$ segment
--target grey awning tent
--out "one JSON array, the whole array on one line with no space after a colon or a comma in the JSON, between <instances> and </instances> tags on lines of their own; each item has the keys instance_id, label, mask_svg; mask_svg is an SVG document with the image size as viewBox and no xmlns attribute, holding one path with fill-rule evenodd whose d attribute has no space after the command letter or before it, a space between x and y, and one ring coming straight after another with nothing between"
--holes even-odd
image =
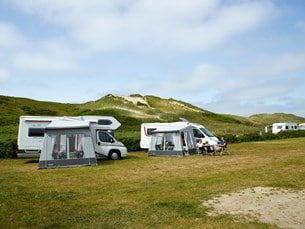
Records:
<instances>
[{"instance_id":1,"label":"grey awning tent","mask_svg":"<svg viewBox=\"0 0 305 229\"><path fill-rule=\"evenodd\" d=\"M90 129L90 125L89 121L77 121L57 120L52 122L46 127L45 131L44 140L40 156L39 163L39 168L46 168L67 167L76 166L93 165L97 165L97 162Z\"/></svg>"},{"instance_id":2,"label":"grey awning tent","mask_svg":"<svg viewBox=\"0 0 305 229\"><path fill-rule=\"evenodd\" d=\"M152 135L148 152L148 156L183 156L196 153L196 141L194 137L192 127L186 123L182 122L183 123L178 123L168 126L164 126L160 127L156 130L152 131Z\"/></svg>"}]
</instances>

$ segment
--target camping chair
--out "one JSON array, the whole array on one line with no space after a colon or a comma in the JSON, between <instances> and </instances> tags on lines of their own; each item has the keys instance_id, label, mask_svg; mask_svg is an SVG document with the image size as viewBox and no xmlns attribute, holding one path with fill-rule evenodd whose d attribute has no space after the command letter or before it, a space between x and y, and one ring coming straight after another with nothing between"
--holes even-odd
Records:
<instances>
[{"instance_id":1,"label":"camping chair","mask_svg":"<svg viewBox=\"0 0 305 229\"><path fill-rule=\"evenodd\" d=\"M228 148L228 143L226 142L227 143L223 146L219 146L217 150L215 150L215 154L218 153L219 153L220 157L222 155L229 155L230 154L227 148Z\"/></svg>"},{"instance_id":2,"label":"camping chair","mask_svg":"<svg viewBox=\"0 0 305 229\"><path fill-rule=\"evenodd\" d=\"M166 142L166 145L165 150L173 150L175 146L172 142Z\"/></svg>"},{"instance_id":3,"label":"camping chair","mask_svg":"<svg viewBox=\"0 0 305 229\"><path fill-rule=\"evenodd\" d=\"M224 145L218 145L214 152L214 155L219 154L221 157L221 155L225 155L226 153L226 155L230 154L228 150L228 140L227 138Z\"/></svg>"}]
</instances>

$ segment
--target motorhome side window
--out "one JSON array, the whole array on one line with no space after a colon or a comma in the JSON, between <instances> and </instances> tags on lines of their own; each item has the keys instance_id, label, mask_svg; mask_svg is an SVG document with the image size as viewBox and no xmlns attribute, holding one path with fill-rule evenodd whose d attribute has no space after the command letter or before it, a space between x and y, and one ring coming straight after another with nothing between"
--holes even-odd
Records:
<instances>
[{"instance_id":1,"label":"motorhome side window","mask_svg":"<svg viewBox=\"0 0 305 229\"><path fill-rule=\"evenodd\" d=\"M193 129L193 133L195 138L204 138L205 136L197 129Z\"/></svg>"},{"instance_id":2,"label":"motorhome side window","mask_svg":"<svg viewBox=\"0 0 305 229\"><path fill-rule=\"evenodd\" d=\"M107 119L100 119L96 122L100 125L111 125L112 123L112 121Z\"/></svg>"},{"instance_id":3,"label":"motorhome side window","mask_svg":"<svg viewBox=\"0 0 305 229\"><path fill-rule=\"evenodd\" d=\"M113 138L107 133L103 131L99 131L98 133L99 139L101 142L114 142Z\"/></svg>"},{"instance_id":4,"label":"motorhome side window","mask_svg":"<svg viewBox=\"0 0 305 229\"><path fill-rule=\"evenodd\" d=\"M28 136L31 137L44 137L44 128L29 128L28 131Z\"/></svg>"},{"instance_id":5,"label":"motorhome side window","mask_svg":"<svg viewBox=\"0 0 305 229\"><path fill-rule=\"evenodd\" d=\"M147 128L147 135L152 135L152 131L156 130L158 128Z\"/></svg>"}]
</instances>

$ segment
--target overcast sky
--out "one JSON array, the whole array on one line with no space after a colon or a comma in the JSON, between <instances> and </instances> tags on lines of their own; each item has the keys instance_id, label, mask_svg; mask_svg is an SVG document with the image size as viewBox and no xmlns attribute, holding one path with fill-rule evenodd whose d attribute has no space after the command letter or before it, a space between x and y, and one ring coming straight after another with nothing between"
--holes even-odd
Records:
<instances>
[{"instance_id":1,"label":"overcast sky","mask_svg":"<svg viewBox=\"0 0 305 229\"><path fill-rule=\"evenodd\" d=\"M23 97L39 100L72 103L81 103L98 99L109 93L126 96L132 94L152 95L181 100L214 112L247 116L253 114L283 112L305 117L305 1L299 0L136 0L0 0L0 95Z\"/></svg>"}]
</instances>

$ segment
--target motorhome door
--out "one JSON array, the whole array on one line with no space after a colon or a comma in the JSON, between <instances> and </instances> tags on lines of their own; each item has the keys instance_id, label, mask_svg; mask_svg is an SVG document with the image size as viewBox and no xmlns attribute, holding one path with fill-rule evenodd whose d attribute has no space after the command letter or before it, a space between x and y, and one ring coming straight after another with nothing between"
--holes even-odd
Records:
<instances>
[{"instance_id":1,"label":"motorhome door","mask_svg":"<svg viewBox=\"0 0 305 229\"><path fill-rule=\"evenodd\" d=\"M103 155L108 156L109 148L115 141L112 135L106 131L104 130L97 130L96 135L97 133L97 146L95 147L97 152L98 153Z\"/></svg>"}]
</instances>

